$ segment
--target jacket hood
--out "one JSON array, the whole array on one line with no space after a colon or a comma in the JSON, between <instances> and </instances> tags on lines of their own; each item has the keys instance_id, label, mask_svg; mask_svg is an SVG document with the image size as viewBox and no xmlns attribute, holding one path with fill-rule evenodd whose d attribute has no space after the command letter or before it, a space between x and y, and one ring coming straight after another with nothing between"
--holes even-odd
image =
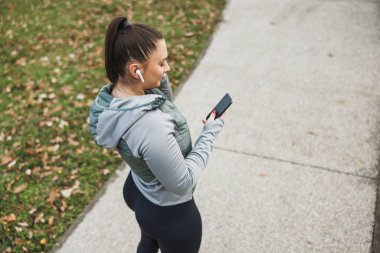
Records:
<instances>
[{"instance_id":1,"label":"jacket hood","mask_svg":"<svg viewBox=\"0 0 380 253\"><path fill-rule=\"evenodd\" d=\"M115 98L110 94L112 83L103 87L90 107L90 132L96 143L101 146L110 149L116 148L121 138L132 125L148 111L155 109L165 102L166 99L163 96L155 94L150 94L128 98Z\"/></svg>"}]
</instances>

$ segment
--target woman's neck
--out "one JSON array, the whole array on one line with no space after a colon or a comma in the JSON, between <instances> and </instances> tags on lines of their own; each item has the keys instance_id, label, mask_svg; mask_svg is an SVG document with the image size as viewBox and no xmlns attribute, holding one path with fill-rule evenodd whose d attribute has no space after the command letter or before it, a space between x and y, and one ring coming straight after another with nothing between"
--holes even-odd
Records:
<instances>
[{"instance_id":1,"label":"woman's neck","mask_svg":"<svg viewBox=\"0 0 380 253\"><path fill-rule=\"evenodd\" d=\"M127 84L117 82L114 86L112 90L112 96L120 98L125 98L135 96L140 96L145 94L144 89L139 85L130 84L126 85Z\"/></svg>"}]
</instances>

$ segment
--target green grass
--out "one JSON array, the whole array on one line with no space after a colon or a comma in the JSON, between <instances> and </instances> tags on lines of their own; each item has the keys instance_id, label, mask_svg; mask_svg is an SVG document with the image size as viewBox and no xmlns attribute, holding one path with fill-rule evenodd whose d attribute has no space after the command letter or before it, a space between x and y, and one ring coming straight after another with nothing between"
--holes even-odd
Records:
<instances>
[{"instance_id":1,"label":"green grass","mask_svg":"<svg viewBox=\"0 0 380 253\"><path fill-rule=\"evenodd\" d=\"M173 87L177 87L190 72L208 41L226 0L198 0L190 1L168 0L138 0L126 1L98 0L78 1L66 0L22 1L18 0L8 1L0 1L0 89L0 223L0 252L46 252L51 249L58 239L73 222L113 173L121 161L116 152L104 150L94 144L88 132L87 120L90 103L100 88L107 82L103 65L103 46L105 30L111 19L117 15L126 15L134 22L143 23L153 26L162 32L167 41L170 63L172 70L169 74Z\"/></svg>"}]
</instances>

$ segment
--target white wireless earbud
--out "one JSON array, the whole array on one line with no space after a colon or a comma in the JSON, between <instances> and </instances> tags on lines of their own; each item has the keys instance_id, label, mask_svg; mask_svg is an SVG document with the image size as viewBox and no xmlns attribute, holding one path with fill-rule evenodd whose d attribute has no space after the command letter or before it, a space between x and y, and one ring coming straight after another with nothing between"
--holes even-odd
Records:
<instances>
[{"instance_id":1,"label":"white wireless earbud","mask_svg":"<svg viewBox=\"0 0 380 253\"><path fill-rule=\"evenodd\" d=\"M138 69L137 68L136 73L138 76L141 82L144 83L144 79L142 75L140 70Z\"/></svg>"}]
</instances>

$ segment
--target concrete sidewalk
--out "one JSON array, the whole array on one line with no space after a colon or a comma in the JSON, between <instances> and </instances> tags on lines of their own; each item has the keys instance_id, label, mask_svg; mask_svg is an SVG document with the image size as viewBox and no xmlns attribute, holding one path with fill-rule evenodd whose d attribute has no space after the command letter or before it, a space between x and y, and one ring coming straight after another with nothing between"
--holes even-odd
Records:
<instances>
[{"instance_id":1,"label":"concrete sidewalk","mask_svg":"<svg viewBox=\"0 0 380 253\"><path fill-rule=\"evenodd\" d=\"M202 253L299 252L371 252L379 158L380 132L380 1L244 0L230 0L225 11L223 21L200 64L176 96L175 102L186 116L195 142L202 126L201 120L227 91L235 101L225 118L225 129L219 136L207 170L199 182L195 196L203 219L203 232ZM126 167L117 171L117 175L95 205L56 252L61 253L78 253L135 252L140 234L134 215L125 205L122 196L122 186L129 169Z\"/></svg>"}]
</instances>

